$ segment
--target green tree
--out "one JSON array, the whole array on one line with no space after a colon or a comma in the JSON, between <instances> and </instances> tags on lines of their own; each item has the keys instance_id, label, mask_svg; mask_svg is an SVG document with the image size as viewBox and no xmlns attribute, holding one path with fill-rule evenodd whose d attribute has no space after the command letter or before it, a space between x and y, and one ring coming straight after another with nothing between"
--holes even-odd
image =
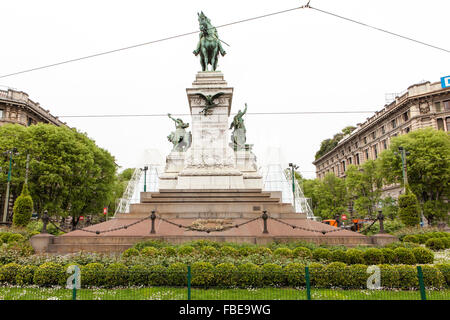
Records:
<instances>
[{"instance_id":1,"label":"green tree","mask_svg":"<svg viewBox=\"0 0 450 320\"><path fill-rule=\"evenodd\" d=\"M317 202L315 214L323 218L333 218L337 215L341 215L347 208L348 200L345 182L344 180L337 177L332 173L328 173L322 180L315 184L314 189L314 197Z\"/></svg>"},{"instance_id":2,"label":"green tree","mask_svg":"<svg viewBox=\"0 0 450 320\"><path fill-rule=\"evenodd\" d=\"M353 126L347 126L340 132L335 134L332 139L326 139L321 142L321 144L320 149L316 152L315 157L316 161L318 159L337 146L338 142L343 139L343 137L349 134L350 134L357 128Z\"/></svg>"},{"instance_id":3,"label":"green tree","mask_svg":"<svg viewBox=\"0 0 450 320\"><path fill-rule=\"evenodd\" d=\"M354 209L357 213L356 216L364 217L366 216L375 217L377 213L376 211L376 207L379 203L381 199L383 178L380 173L378 161L368 160L365 163L358 167L354 165L349 165L346 174L345 182L349 193L349 197L354 198Z\"/></svg>"},{"instance_id":4,"label":"green tree","mask_svg":"<svg viewBox=\"0 0 450 320\"><path fill-rule=\"evenodd\" d=\"M381 166L381 171L384 177L386 183L402 183L402 165L400 156L395 154L400 146L406 149L410 153L407 157L407 171L408 183L412 191L417 197L421 204L431 200L440 202L442 207L444 202L450 195L450 136L445 132L430 128L426 128L413 131L407 134L392 138L389 149L382 152L380 156ZM434 221L435 215L430 213L427 218L429 223Z\"/></svg>"},{"instance_id":5,"label":"green tree","mask_svg":"<svg viewBox=\"0 0 450 320\"><path fill-rule=\"evenodd\" d=\"M19 125L7 125L0 127L0 149L15 147L19 150L19 155L15 157L15 164L12 183L16 186L22 184L25 176L25 163L26 155L30 154L28 186L37 212L48 210L50 215L71 216L73 229L78 224L79 216L101 214L103 207L109 204L113 190L113 185L116 169L114 158L105 150L99 147L85 134L81 133L74 129L45 124L38 124L26 128Z\"/></svg>"},{"instance_id":6,"label":"green tree","mask_svg":"<svg viewBox=\"0 0 450 320\"><path fill-rule=\"evenodd\" d=\"M407 187L407 193L399 196L398 200L399 208L399 215L402 222L407 226L416 226L419 224L420 220L419 207L418 203L417 198Z\"/></svg>"},{"instance_id":7,"label":"green tree","mask_svg":"<svg viewBox=\"0 0 450 320\"><path fill-rule=\"evenodd\" d=\"M22 192L18 198L15 201L13 209L13 225L23 227L27 225L30 221L32 215L33 207L33 202L32 198L29 193L28 188L26 183L23 184Z\"/></svg>"}]
</instances>

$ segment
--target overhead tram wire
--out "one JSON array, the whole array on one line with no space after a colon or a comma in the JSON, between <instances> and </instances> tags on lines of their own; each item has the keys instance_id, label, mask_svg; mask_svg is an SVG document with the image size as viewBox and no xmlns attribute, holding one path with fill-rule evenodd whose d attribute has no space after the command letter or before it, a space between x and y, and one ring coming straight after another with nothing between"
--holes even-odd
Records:
<instances>
[{"instance_id":1,"label":"overhead tram wire","mask_svg":"<svg viewBox=\"0 0 450 320\"><path fill-rule=\"evenodd\" d=\"M0 75L0 78L4 78L16 75L35 71L53 67L61 65L88 59L105 55L148 45L169 40L199 33L201 31L194 31L155 40L129 46L111 50L98 53L55 63L11 73L10 74ZM308 7L306 6L301 6L293 8L280 11L262 15L250 18L240 20L233 22L215 26L215 28L220 28L246 22L268 17L289 12L300 9Z\"/></svg>"},{"instance_id":2,"label":"overhead tram wire","mask_svg":"<svg viewBox=\"0 0 450 320\"><path fill-rule=\"evenodd\" d=\"M275 12L250 18L240 20L233 22L215 26L215 28L220 28L246 22L264 18L297 10L306 8L311 9L330 15L377 30L386 33L411 41L436 49L449 53L450 53L450 50L439 47L392 32L379 28L345 17L323 10L310 6L308 1L308 3L302 6ZM12 76L35 71L70 63L110 54L152 44L169 40L199 33L201 31L194 31L155 40L120 48L85 56L42 66L2 75L0 75L0 78L4 78Z\"/></svg>"},{"instance_id":3,"label":"overhead tram wire","mask_svg":"<svg viewBox=\"0 0 450 320\"><path fill-rule=\"evenodd\" d=\"M247 113L247 115L306 115L310 114L312 115L316 114L320 115L325 114L360 114L369 113L371 114L377 111L304 111L304 112L301 111L297 112L259 112ZM58 118L114 118L137 117L167 117L167 114L102 114L98 115L66 115L58 116ZM191 114L186 113L184 114L170 114L173 116L190 116ZM227 113L222 115L229 115ZM220 115L222 114L214 114L216 115Z\"/></svg>"},{"instance_id":4,"label":"overhead tram wire","mask_svg":"<svg viewBox=\"0 0 450 320\"><path fill-rule=\"evenodd\" d=\"M333 13L323 10L310 6L307 7L314 10L315 10L319 12L327 14L341 19L361 25L369 28L398 37L407 40L421 44L435 49L443 51L450 54L450 50L443 48L430 44L405 36L386 30L373 26L369 25L365 23L348 18L341 16L337 14Z\"/></svg>"}]
</instances>

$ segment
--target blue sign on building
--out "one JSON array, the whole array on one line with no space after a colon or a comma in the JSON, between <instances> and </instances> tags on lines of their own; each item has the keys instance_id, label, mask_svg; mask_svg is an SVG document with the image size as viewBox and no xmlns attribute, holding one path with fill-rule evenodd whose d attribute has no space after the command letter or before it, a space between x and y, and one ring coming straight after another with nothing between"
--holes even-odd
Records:
<instances>
[{"instance_id":1,"label":"blue sign on building","mask_svg":"<svg viewBox=\"0 0 450 320\"><path fill-rule=\"evenodd\" d=\"M441 84L442 88L445 88L450 87L450 76L445 76L447 77L442 77L441 80Z\"/></svg>"}]
</instances>

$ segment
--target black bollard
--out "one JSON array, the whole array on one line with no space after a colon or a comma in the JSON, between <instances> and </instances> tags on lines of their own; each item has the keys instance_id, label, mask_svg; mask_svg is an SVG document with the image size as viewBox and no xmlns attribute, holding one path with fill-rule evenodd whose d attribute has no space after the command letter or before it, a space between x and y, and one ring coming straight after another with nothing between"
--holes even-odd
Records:
<instances>
[{"instance_id":1,"label":"black bollard","mask_svg":"<svg viewBox=\"0 0 450 320\"><path fill-rule=\"evenodd\" d=\"M151 214L151 232L149 233L153 234L157 233L155 231L155 227L154 225L156 217L155 212L155 210L153 210Z\"/></svg>"},{"instance_id":2,"label":"black bollard","mask_svg":"<svg viewBox=\"0 0 450 320\"><path fill-rule=\"evenodd\" d=\"M267 227L267 221L268 217L267 212L268 211L264 210L262 216L263 221L264 225L263 234L267 234L269 233Z\"/></svg>"},{"instance_id":3,"label":"black bollard","mask_svg":"<svg viewBox=\"0 0 450 320\"><path fill-rule=\"evenodd\" d=\"M49 219L48 215L48 211L46 210L45 210L42 217L43 224L43 228L41 233L45 233L44 234L48 233L47 230L47 226Z\"/></svg>"}]
</instances>

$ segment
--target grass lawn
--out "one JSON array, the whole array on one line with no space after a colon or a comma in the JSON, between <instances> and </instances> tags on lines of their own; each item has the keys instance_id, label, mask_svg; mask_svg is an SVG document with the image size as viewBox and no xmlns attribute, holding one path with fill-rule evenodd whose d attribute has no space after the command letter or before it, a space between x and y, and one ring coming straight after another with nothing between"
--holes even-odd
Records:
<instances>
[{"instance_id":1,"label":"grass lawn","mask_svg":"<svg viewBox=\"0 0 450 320\"><path fill-rule=\"evenodd\" d=\"M221 289L217 288L209 289L191 288L191 300L306 300L306 289L284 288L233 289ZM77 299L82 300L187 300L187 288L161 287L151 287L147 288L128 288L106 289L81 289L77 290ZM311 296L313 300L420 300L420 291L377 290L354 290L332 289L317 289L313 288L311 291ZM0 287L0 300L68 300L72 299L72 290L59 288L13 287ZM426 290L428 300L450 300L450 289L443 290Z\"/></svg>"}]
</instances>

